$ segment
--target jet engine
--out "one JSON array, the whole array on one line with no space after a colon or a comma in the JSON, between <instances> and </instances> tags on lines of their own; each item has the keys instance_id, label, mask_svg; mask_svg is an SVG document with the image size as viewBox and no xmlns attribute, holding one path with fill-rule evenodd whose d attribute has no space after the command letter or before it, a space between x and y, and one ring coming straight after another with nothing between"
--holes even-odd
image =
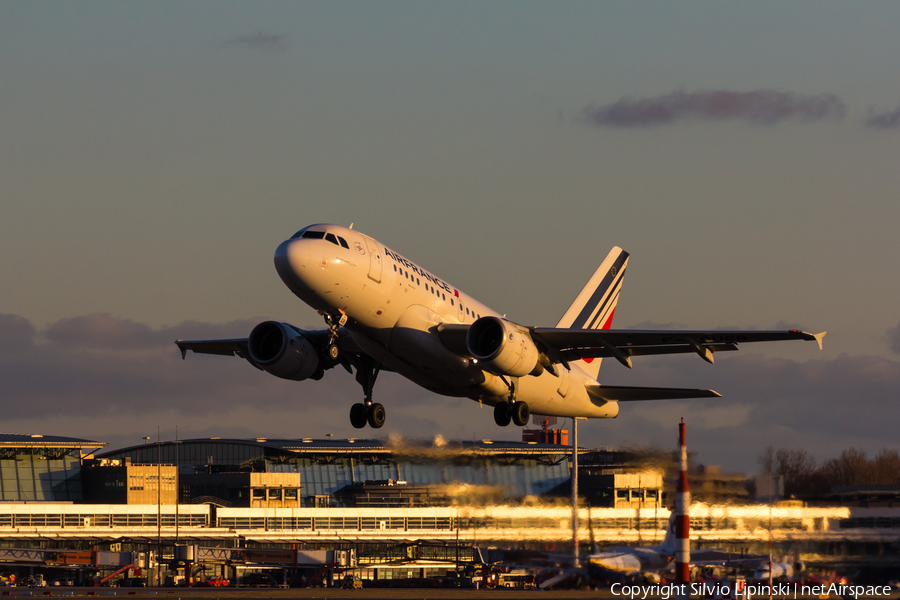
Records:
<instances>
[{"instance_id":1,"label":"jet engine","mask_svg":"<svg viewBox=\"0 0 900 600\"><path fill-rule=\"evenodd\" d=\"M501 318L489 316L480 318L470 325L466 339L468 351L475 359L488 365L488 369L507 376L519 377L531 374L538 375L543 371L543 367L539 361L540 353L526 328Z\"/></svg>"},{"instance_id":2,"label":"jet engine","mask_svg":"<svg viewBox=\"0 0 900 600\"><path fill-rule=\"evenodd\" d=\"M286 323L268 321L259 324L252 330L248 339L248 348L250 356L257 365L267 372L280 378L299 381L313 376L319 367L319 356L311 342Z\"/></svg>"}]
</instances>

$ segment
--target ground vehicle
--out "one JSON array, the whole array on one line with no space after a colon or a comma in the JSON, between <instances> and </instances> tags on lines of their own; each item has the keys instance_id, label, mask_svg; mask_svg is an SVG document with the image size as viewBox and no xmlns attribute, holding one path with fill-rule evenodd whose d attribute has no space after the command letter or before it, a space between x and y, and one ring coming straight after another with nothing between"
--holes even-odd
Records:
<instances>
[{"instance_id":1,"label":"ground vehicle","mask_svg":"<svg viewBox=\"0 0 900 600\"><path fill-rule=\"evenodd\" d=\"M535 589L535 574L524 569L516 569L509 572L500 572L497 584L498 587L527 589Z\"/></svg>"},{"instance_id":2,"label":"ground vehicle","mask_svg":"<svg viewBox=\"0 0 900 600\"><path fill-rule=\"evenodd\" d=\"M344 576L342 584L342 589L362 589L362 582L360 577L348 574Z\"/></svg>"},{"instance_id":3,"label":"ground vehicle","mask_svg":"<svg viewBox=\"0 0 900 600\"><path fill-rule=\"evenodd\" d=\"M74 582L73 578L69 577L60 577L50 581L50 586L74 586Z\"/></svg>"},{"instance_id":4,"label":"ground vehicle","mask_svg":"<svg viewBox=\"0 0 900 600\"><path fill-rule=\"evenodd\" d=\"M207 579L196 584L195 583L196 587L226 587L230 585L230 581L219 576L212 576Z\"/></svg>"},{"instance_id":5,"label":"ground vehicle","mask_svg":"<svg viewBox=\"0 0 900 600\"><path fill-rule=\"evenodd\" d=\"M274 578L270 575L265 573L251 573L240 579L239 586L254 587L278 587L278 585Z\"/></svg>"},{"instance_id":6,"label":"ground vehicle","mask_svg":"<svg viewBox=\"0 0 900 600\"><path fill-rule=\"evenodd\" d=\"M128 578L124 578L118 582L118 587L140 587L147 588L147 579L143 577L130 577Z\"/></svg>"}]
</instances>

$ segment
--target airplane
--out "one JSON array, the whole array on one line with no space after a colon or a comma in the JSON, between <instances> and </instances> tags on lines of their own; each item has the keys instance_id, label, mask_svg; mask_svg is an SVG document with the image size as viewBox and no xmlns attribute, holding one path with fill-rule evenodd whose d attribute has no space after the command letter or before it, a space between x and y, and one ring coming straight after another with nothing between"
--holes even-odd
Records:
<instances>
[{"instance_id":1,"label":"airplane","mask_svg":"<svg viewBox=\"0 0 900 600\"><path fill-rule=\"evenodd\" d=\"M589 516L588 523L590 534L591 552L581 557L579 566L563 570L541 582L539 588L548 589L578 578L584 581L603 581L608 582L618 579L640 577L658 584L661 580L661 573L670 570L674 565L676 550L676 516L673 511L669 517L666 534L660 544L649 546L632 546L614 547L601 551L595 540L593 525ZM761 555L738 555L718 549L695 549L691 551L690 565L697 567L723 566L732 568L742 567L748 563L757 564L765 557Z\"/></svg>"},{"instance_id":2,"label":"airplane","mask_svg":"<svg viewBox=\"0 0 900 600\"><path fill-rule=\"evenodd\" d=\"M630 254L614 246L555 327L524 326L509 319L372 238L349 227L315 223L300 230L276 247L274 265L282 281L299 299L323 315L327 329L307 331L284 322L268 321L256 325L246 338L176 341L184 359L188 350L198 353L238 356L267 373L289 380L321 379L326 371L341 364L363 388L364 401L352 404L349 421L356 428L384 426L386 415L383 405L373 401L373 386L380 371L390 370L439 395L468 398L493 407L494 420L498 426L526 426L530 414L578 418L615 418L621 402L670 399L720 397L714 390L603 385L597 381L602 358L609 357L632 369L632 357L693 352L711 364L716 352L735 351L741 343L783 340L813 340L821 347L823 335L798 331L650 331L610 329Z\"/></svg>"},{"instance_id":3,"label":"airplane","mask_svg":"<svg viewBox=\"0 0 900 600\"><path fill-rule=\"evenodd\" d=\"M631 575L665 570L672 566L676 551L675 522L674 513L670 518L666 535L660 545L650 546L615 547L601 552L595 549L588 557L590 566L608 572L625 575Z\"/></svg>"},{"instance_id":4,"label":"airplane","mask_svg":"<svg viewBox=\"0 0 900 600\"><path fill-rule=\"evenodd\" d=\"M805 565L802 561L786 558L783 562L771 562L771 579L787 578L790 579L799 574L805 570ZM770 579L770 565L768 561L764 561L758 566L754 572L753 579L766 582Z\"/></svg>"}]
</instances>

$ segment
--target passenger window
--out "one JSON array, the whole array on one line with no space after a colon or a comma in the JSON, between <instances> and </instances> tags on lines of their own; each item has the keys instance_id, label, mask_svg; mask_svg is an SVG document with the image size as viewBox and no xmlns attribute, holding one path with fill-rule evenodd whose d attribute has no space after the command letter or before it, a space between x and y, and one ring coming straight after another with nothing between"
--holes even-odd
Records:
<instances>
[{"instance_id":1,"label":"passenger window","mask_svg":"<svg viewBox=\"0 0 900 600\"><path fill-rule=\"evenodd\" d=\"M311 231L307 230L302 236L303 238L316 239L323 239L326 233L322 231Z\"/></svg>"},{"instance_id":2,"label":"passenger window","mask_svg":"<svg viewBox=\"0 0 900 600\"><path fill-rule=\"evenodd\" d=\"M346 249L349 249L349 246L345 239L339 236L338 235L338 239L339 241L341 246Z\"/></svg>"},{"instance_id":3,"label":"passenger window","mask_svg":"<svg viewBox=\"0 0 900 600\"><path fill-rule=\"evenodd\" d=\"M416 278L416 281L417 285L420 285L420 281L419 278Z\"/></svg>"},{"instance_id":4,"label":"passenger window","mask_svg":"<svg viewBox=\"0 0 900 600\"><path fill-rule=\"evenodd\" d=\"M326 240L336 245L339 245L335 236L335 235L331 233L327 233L325 237Z\"/></svg>"},{"instance_id":5,"label":"passenger window","mask_svg":"<svg viewBox=\"0 0 900 600\"><path fill-rule=\"evenodd\" d=\"M392 266L394 267L394 271L397 272L397 267L396 265Z\"/></svg>"},{"instance_id":6,"label":"passenger window","mask_svg":"<svg viewBox=\"0 0 900 600\"><path fill-rule=\"evenodd\" d=\"M451 306L454 306L455 304L453 299L451 297Z\"/></svg>"},{"instance_id":7,"label":"passenger window","mask_svg":"<svg viewBox=\"0 0 900 600\"><path fill-rule=\"evenodd\" d=\"M409 279L409 275L408 272L404 272L405 277L408 279Z\"/></svg>"}]
</instances>

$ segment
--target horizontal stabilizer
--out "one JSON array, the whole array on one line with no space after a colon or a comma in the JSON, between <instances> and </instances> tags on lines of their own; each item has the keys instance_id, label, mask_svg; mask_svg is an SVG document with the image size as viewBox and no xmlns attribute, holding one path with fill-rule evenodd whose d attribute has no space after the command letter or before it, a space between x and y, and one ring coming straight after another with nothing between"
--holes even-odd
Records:
<instances>
[{"instance_id":1,"label":"horizontal stabilizer","mask_svg":"<svg viewBox=\"0 0 900 600\"><path fill-rule=\"evenodd\" d=\"M598 384L586 386L588 393L593 397L607 401L621 401L625 402L636 401L718 397L722 397L716 391L705 389L633 387L629 386L611 386Z\"/></svg>"}]
</instances>

